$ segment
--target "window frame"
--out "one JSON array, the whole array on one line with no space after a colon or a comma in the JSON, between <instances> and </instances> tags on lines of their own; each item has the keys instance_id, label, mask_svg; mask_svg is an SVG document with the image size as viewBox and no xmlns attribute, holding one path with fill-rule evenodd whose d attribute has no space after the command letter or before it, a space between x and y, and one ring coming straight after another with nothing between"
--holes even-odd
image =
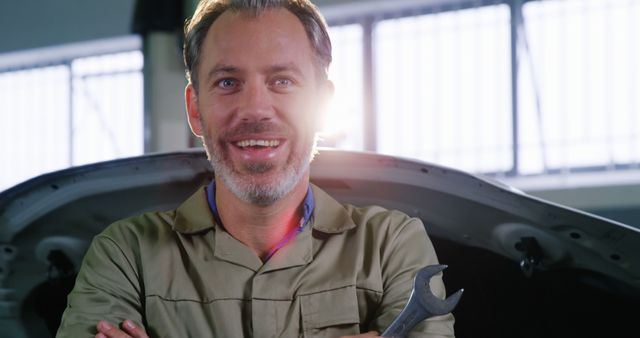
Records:
<instances>
[{"instance_id":1,"label":"window frame","mask_svg":"<svg viewBox=\"0 0 640 338\"><path fill-rule=\"evenodd\" d=\"M591 166L569 166L559 169L545 167L541 173L525 174L521 172L521 160L519 126L520 113L519 109L521 68L519 63L522 62L519 47L525 42L523 8L525 4L541 0L442 0L433 2L420 4L413 2L400 2L392 4L382 4L375 6L359 4L335 5L321 8L327 20L328 26L337 26L351 24L360 24L363 29L363 76L362 80L364 93L363 97L364 117L364 150L376 152L376 128L377 120L375 94L375 80L376 73L374 59L374 28L379 21L402 18L496 5L508 5L510 10L510 32L511 42L510 46L511 102L512 125L511 129L512 153L512 164L510 170L499 172L482 172L481 174L492 177L510 179L546 176L552 177L560 175L609 172L615 174L626 171L639 169L640 164L636 162L624 164L607 164Z\"/></svg>"}]
</instances>

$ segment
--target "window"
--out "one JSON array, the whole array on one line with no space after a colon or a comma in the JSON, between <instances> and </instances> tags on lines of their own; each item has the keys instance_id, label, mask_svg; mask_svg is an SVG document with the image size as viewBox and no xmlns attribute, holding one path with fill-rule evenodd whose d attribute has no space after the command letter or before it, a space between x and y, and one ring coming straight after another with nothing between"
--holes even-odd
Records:
<instances>
[{"instance_id":1,"label":"window","mask_svg":"<svg viewBox=\"0 0 640 338\"><path fill-rule=\"evenodd\" d=\"M511 100L507 94L510 90L509 51L509 7L500 5L380 21L374 31L377 111L379 121L377 132L378 137L377 150L383 153L412 157L478 172L505 171L511 168Z\"/></svg>"},{"instance_id":2,"label":"window","mask_svg":"<svg viewBox=\"0 0 640 338\"><path fill-rule=\"evenodd\" d=\"M58 65L0 73L0 141L2 145L3 164L0 168L0 190L26 179L49 170L62 168L68 165L70 139L60 135L68 136L70 131L69 120L67 116L69 109L69 87L70 73L68 67L63 65Z\"/></svg>"},{"instance_id":3,"label":"window","mask_svg":"<svg viewBox=\"0 0 640 338\"><path fill-rule=\"evenodd\" d=\"M94 56L68 57L47 64L40 59L37 64L22 64L0 71L0 140L2 147L3 164L0 168L0 191L29 178L51 171L87 163L143 154L142 52L135 50L102 53Z\"/></svg>"},{"instance_id":4,"label":"window","mask_svg":"<svg viewBox=\"0 0 640 338\"><path fill-rule=\"evenodd\" d=\"M142 71L143 57L140 51L104 55L73 60L71 67L73 76L73 123L72 138L73 142L72 159L72 165L88 163L142 154L144 149L143 126L143 80Z\"/></svg>"},{"instance_id":5,"label":"window","mask_svg":"<svg viewBox=\"0 0 640 338\"><path fill-rule=\"evenodd\" d=\"M574 0L568 1L529 2L523 8L527 48L523 48L522 74L520 81L520 149L523 174L586 167L609 167L640 162L640 43L640 2L625 0Z\"/></svg>"},{"instance_id":6,"label":"window","mask_svg":"<svg viewBox=\"0 0 640 338\"><path fill-rule=\"evenodd\" d=\"M368 102L356 109L356 123L343 126L344 134L376 140L367 150L415 158L473 172L498 176L525 176L586 171L617 171L640 166L640 8L640 0L573 0L541 1L477 0L437 4L382 6L378 9L346 7L341 11L329 8L327 19L341 25L333 28L334 50L334 71L337 91L342 90L340 81L346 81L348 103ZM373 95L369 98L363 96L363 89L370 85L362 79L373 79ZM352 147L364 150L363 142L350 142ZM362 42L346 43L358 39L351 31L360 33ZM373 46L370 54L365 48Z\"/></svg>"}]
</instances>

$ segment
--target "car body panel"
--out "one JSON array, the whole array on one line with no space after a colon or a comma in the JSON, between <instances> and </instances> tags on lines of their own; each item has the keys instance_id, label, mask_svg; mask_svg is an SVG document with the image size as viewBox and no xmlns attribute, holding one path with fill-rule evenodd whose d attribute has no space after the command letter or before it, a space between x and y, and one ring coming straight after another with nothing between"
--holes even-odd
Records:
<instances>
[{"instance_id":1,"label":"car body panel","mask_svg":"<svg viewBox=\"0 0 640 338\"><path fill-rule=\"evenodd\" d=\"M640 294L640 231L634 227L537 198L490 179L447 167L415 160L371 153L321 149L311 165L311 180L343 203L358 205L374 204L401 211L422 219L430 235L462 246L486 250L512 261L515 267L533 254L523 247L523 238L535 239L540 256L526 272L562 270L583 270L606 276L615 282L615 292L631 298ZM63 170L37 177L0 193L0 336L33 337L44 332L44 327L26 308L33 306L34 290L60 271L50 255L53 251L63 252L74 269L78 268L92 237L115 220L147 211L172 209L197 189L213 178L213 173L203 150L192 151L156 154L104 162Z\"/></svg>"}]
</instances>

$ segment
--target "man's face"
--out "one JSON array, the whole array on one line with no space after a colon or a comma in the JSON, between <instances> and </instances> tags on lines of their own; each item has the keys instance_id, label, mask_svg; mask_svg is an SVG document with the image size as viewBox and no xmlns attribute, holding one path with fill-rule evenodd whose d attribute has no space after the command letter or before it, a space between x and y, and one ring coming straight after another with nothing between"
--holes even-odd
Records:
<instances>
[{"instance_id":1,"label":"man's face","mask_svg":"<svg viewBox=\"0 0 640 338\"><path fill-rule=\"evenodd\" d=\"M308 169L315 141L315 134L324 102L332 92L332 86L329 81L319 78L312 49L304 29L297 17L285 9L268 10L257 17L240 12L224 12L214 23L209 30L202 47L202 53L198 70L199 85L197 96L193 87L189 86L186 95L190 126L196 135L202 136L217 177L239 198L250 203L269 205L286 195L303 179L308 178Z\"/></svg>"}]
</instances>

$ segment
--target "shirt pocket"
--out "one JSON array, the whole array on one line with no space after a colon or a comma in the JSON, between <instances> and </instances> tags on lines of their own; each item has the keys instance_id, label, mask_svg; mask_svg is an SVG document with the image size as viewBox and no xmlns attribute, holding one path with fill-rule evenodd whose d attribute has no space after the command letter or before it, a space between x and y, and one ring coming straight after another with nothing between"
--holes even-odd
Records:
<instances>
[{"instance_id":1,"label":"shirt pocket","mask_svg":"<svg viewBox=\"0 0 640 338\"><path fill-rule=\"evenodd\" d=\"M359 333L360 327L357 295L355 285L328 290L306 295L300 296L301 316L304 337L338 337L342 335L355 334Z\"/></svg>"}]
</instances>

